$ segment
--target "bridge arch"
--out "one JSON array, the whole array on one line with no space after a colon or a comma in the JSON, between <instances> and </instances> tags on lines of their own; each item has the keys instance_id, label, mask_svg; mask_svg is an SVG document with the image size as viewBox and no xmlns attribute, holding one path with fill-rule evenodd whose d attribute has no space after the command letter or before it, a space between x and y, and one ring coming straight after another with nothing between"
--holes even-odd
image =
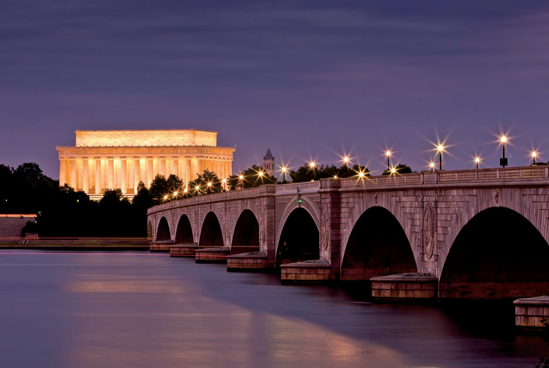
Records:
<instances>
[{"instance_id":1,"label":"bridge arch","mask_svg":"<svg viewBox=\"0 0 549 368\"><path fill-rule=\"evenodd\" d=\"M343 263L346 252L346 248L349 242L352 232L362 215L372 208L377 207L382 208L391 214L393 219L397 221L400 226L403 230L410 245L414 245L412 233L411 224L405 222L405 216L402 215L402 210L399 205L400 204L394 202L394 196L389 192L383 192L379 193L365 193L360 197L354 201L355 203L346 220L342 219L342 226L343 232L341 242L341 262ZM416 251L414 247L410 247L414 255L416 265L420 265L420 254Z\"/></svg>"},{"instance_id":2,"label":"bridge arch","mask_svg":"<svg viewBox=\"0 0 549 368\"><path fill-rule=\"evenodd\" d=\"M319 235L319 229L318 222L316 222L311 214L306 208L299 207L293 209L288 215L285 220L280 226L280 235L277 242L276 263L278 265L285 263L295 262L315 259L319 259L320 254Z\"/></svg>"},{"instance_id":3,"label":"bridge arch","mask_svg":"<svg viewBox=\"0 0 549 368\"><path fill-rule=\"evenodd\" d=\"M233 254L259 251L260 242L259 233L259 223L255 214L250 209L246 209L241 212L235 225L233 232L231 248L231 253Z\"/></svg>"},{"instance_id":4,"label":"bridge arch","mask_svg":"<svg viewBox=\"0 0 549 368\"><path fill-rule=\"evenodd\" d=\"M169 227L167 219L164 217L162 217L159 222L156 234L156 240L158 241L162 241L171 240L170 228Z\"/></svg>"},{"instance_id":5,"label":"bridge arch","mask_svg":"<svg viewBox=\"0 0 549 368\"><path fill-rule=\"evenodd\" d=\"M199 245L212 246L224 246L223 235L224 235L218 218L213 211L208 212L203 221L201 230L200 235Z\"/></svg>"},{"instance_id":6,"label":"bridge arch","mask_svg":"<svg viewBox=\"0 0 549 368\"><path fill-rule=\"evenodd\" d=\"M299 197L294 195L290 200L285 206L276 231L275 247L278 248L283 229L289 217L294 210L301 208L308 212L315 224L318 230L320 229L320 211L314 201L308 198L303 196ZM302 203L298 203L298 199L302 199Z\"/></svg>"},{"instance_id":7,"label":"bridge arch","mask_svg":"<svg viewBox=\"0 0 549 368\"><path fill-rule=\"evenodd\" d=\"M195 243L194 239L193 230L190 219L186 214L182 214L179 220L176 228L175 243L178 244L184 244Z\"/></svg>"},{"instance_id":8,"label":"bridge arch","mask_svg":"<svg viewBox=\"0 0 549 368\"><path fill-rule=\"evenodd\" d=\"M504 207L491 207L478 212L462 227L452 243L442 268L439 286L439 296L443 298L491 299L539 296L549 292L549 246L545 237L527 217L514 210Z\"/></svg>"},{"instance_id":9,"label":"bridge arch","mask_svg":"<svg viewBox=\"0 0 549 368\"><path fill-rule=\"evenodd\" d=\"M398 220L388 209L380 206L372 206L362 213L353 226L347 241L342 250L341 273L339 278L343 281L366 281L373 277L406 272L417 272L416 260L406 233Z\"/></svg>"}]
</instances>

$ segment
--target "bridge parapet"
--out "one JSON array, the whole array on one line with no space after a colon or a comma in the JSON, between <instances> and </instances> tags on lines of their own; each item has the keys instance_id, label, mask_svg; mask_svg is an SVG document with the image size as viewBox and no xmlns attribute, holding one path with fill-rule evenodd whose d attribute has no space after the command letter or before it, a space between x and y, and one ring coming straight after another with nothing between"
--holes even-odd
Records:
<instances>
[{"instance_id":1,"label":"bridge parapet","mask_svg":"<svg viewBox=\"0 0 549 368\"><path fill-rule=\"evenodd\" d=\"M447 185L452 186L467 186L471 184L478 186L490 186L496 184L499 186L514 185L531 185L538 181L543 184L547 184L547 180L542 180L549 178L549 167L514 167L508 168L446 171L428 172L406 174L400 175L391 175L367 177L360 179L355 178L341 179L341 190L366 189L364 188L379 189L396 187L403 188L407 188L417 186L429 186L436 185L442 187Z\"/></svg>"}]
</instances>

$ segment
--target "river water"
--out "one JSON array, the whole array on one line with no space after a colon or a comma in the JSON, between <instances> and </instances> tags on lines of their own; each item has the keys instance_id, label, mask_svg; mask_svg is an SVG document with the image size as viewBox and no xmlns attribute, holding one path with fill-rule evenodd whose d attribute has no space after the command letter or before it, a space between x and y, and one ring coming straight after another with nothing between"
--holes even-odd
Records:
<instances>
[{"instance_id":1,"label":"river water","mask_svg":"<svg viewBox=\"0 0 549 368\"><path fill-rule=\"evenodd\" d=\"M539 337L516 334L513 329L512 307L499 315L480 305L451 307L365 303L342 289L324 286L281 286L277 275L254 273L227 273L225 265L195 264L194 259L174 259L165 254L153 254L146 252L78 252L0 251L0 368L32 367L73 368L106 367L293 367L484 367L531 367L547 350Z\"/></svg>"}]
</instances>

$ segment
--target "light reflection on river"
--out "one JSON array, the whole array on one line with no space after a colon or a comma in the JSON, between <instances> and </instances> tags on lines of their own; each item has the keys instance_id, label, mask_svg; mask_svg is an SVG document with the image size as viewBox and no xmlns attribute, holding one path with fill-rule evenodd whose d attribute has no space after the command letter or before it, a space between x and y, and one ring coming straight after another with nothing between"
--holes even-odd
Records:
<instances>
[{"instance_id":1,"label":"light reflection on river","mask_svg":"<svg viewBox=\"0 0 549 368\"><path fill-rule=\"evenodd\" d=\"M281 286L276 275L249 273L227 273L224 265L195 264L193 259L174 259L165 254L153 254L141 252L81 252L0 251L0 367L18 368L23 367L82 368L97 367L319 367L530 367L546 351L539 337L515 335L511 328L493 330L488 313L475 324L469 323L470 309L444 310L431 306L371 304L358 302L342 290L320 286ZM504 322L513 321L511 314Z\"/></svg>"}]
</instances>

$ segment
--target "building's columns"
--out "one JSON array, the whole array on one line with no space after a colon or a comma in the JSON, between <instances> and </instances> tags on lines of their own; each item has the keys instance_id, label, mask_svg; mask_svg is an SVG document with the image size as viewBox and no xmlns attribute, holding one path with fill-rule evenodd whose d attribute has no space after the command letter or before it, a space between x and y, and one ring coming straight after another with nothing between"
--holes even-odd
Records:
<instances>
[{"instance_id":1,"label":"building's columns","mask_svg":"<svg viewBox=\"0 0 549 368\"><path fill-rule=\"evenodd\" d=\"M194 180L194 177L192 177L191 160L191 159L186 157L184 160L184 164L185 180L187 186L190 181Z\"/></svg>"},{"instance_id":2,"label":"building's columns","mask_svg":"<svg viewBox=\"0 0 549 368\"><path fill-rule=\"evenodd\" d=\"M107 160L107 188L110 189L114 189L114 160L112 157L108 157Z\"/></svg>"},{"instance_id":3,"label":"building's columns","mask_svg":"<svg viewBox=\"0 0 549 368\"><path fill-rule=\"evenodd\" d=\"M76 190L77 182L77 174L76 161L74 158L70 158L72 159L69 159L69 163L70 177L69 186Z\"/></svg>"},{"instance_id":4,"label":"building's columns","mask_svg":"<svg viewBox=\"0 0 549 368\"><path fill-rule=\"evenodd\" d=\"M152 168L152 174L151 181L153 180L155 176L159 174L159 158L157 157L153 157L152 160L153 165Z\"/></svg>"},{"instance_id":5,"label":"building's columns","mask_svg":"<svg viewBox=\"0 0 549 368\"><path fill-rule=\"evenodd\" d=\"M122 193L126 194L128 191L127 178L128 180L127 162L126 158L122 156L121 161L121 187Z\"/></svg>"},{"instance_id":6,"label":"building's columns","mask_svg":"<svg viewBox=\"0 0 549 368\"><path fill-rule=\"evenodd\" d=\"M164 157L160 157L159 160L159 169L158 171L160 175L168 176L166 174L166 158Z\"/></svg>"},{"instance_id":7,"label":"building's columns","mask_svg":"<svg viewBox=\"0 0 549 368\"><path fill-rule=\"evenodd\" d=\"M195 180L199 171L198 163L199 159L195 157L191 158L191 175L192 179L190 180Z\"/></svg>"},{"instance_id":8,"label":"building's columns","mask_svg":"<svg viewBox=\"0 0 549 368\"><path fill-rule=\"evenodd\" d=\"M147 157L147 182L149 186L152 182L154 173L154 162L155 160L151 157Z\"/></svg>"},{"instance_id":9,"label":"building's columns","mask_svg":"<svg viewBox=\"0 0 549 368\"><path fill-rule=\"evenodd\" d=\"M102 160L96 156L95 161L95 194L101 194L102 192Z\"/></svg>"},{"instance_id":10,"label":"building's columns","mask_svg":"<svg viewBox=\"0 0 549 368\"><path fill-rule=\"evenodd\" d=\"M83 157L82 180L82 189L85 193L89 193L89 175L88 173L89 165L87 157Z\"/></svg>"},{"instance_id":11,"label":"building's columns","mask_svg":"<svg viewBox=\"0 0 549 368\"><path fill-rule=\"evenodd\" d=\"M133 169L134 164L134 160L131 158L129 159L125 159L127 168L126 173L127 171L126 191L131 194L135 194L135 191L133 190L134 186L134 167Z\"/></svg>"},{"instance_id":12,"label":"building's columns","mask_svg":"<svg viewBox=\"0 0 549 368\"><path fill-rule=\"evenodd\" d=\"M134 162L134 181L133 179L134 194L135 194L139 193L137 191L139 183L141 177L140 168L140 160L137 156L133 158Z\"/></svg>"},{"instance_id":13,"label":"building's columns","mask_svg":"<svg viewBox=\"0 0 549 368\"><path fill-rule=\"evenodd\" d=\"M67 160L63 158L60 158L60 173L59 184L60 186L64 186L65 183L67 183Z\"/></svg>"},{"instance_id":14,"label":"building's columns","mask_svg":"<svg viewBox=\"0 0 549 368\"><path fill-rule=\"evenodd\" d=\"M172 165L171 172L172 173L175 175L176 175L181 179L180 173L179 170L179 162L178 157L172 157L171 160Z\"/></svg>"}]
</instances>

